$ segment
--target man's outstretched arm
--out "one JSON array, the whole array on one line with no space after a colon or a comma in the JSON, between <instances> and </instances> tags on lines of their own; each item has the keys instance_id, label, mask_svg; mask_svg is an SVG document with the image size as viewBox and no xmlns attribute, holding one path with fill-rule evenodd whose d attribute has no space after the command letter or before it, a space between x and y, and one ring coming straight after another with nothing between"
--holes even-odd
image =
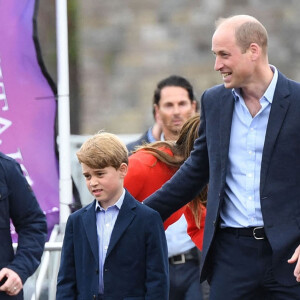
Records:
<instances>
[{"instance_id":1,"label":"man's outstretched arm","mask_svg":"<svg viewBox=\"0 0 300 300\"><path fill-rule=\"evenodd\" d=\"M195 141L194 148L190 156L170 180L163 185L161 189L158 190L142 202L160 213L161 216L164 222L170 215L189 202L199 193L208 182L208 159L205 140L200 134L200 137Z\"/></svg>"}]
</instances>

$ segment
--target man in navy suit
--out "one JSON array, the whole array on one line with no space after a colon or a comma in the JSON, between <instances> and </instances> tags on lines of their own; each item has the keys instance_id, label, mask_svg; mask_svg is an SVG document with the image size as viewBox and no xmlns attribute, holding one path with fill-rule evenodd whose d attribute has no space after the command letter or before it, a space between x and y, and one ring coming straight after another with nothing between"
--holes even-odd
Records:
<instances>
[{"instance_id":1,"label":"man in navy suit","mask_svg":"<svg viewBox=\"0 0 300 300\"><path fill-rule=\"evenodd\" d=\"M123 187L123 183L128 167L128 153L125 145L113 134L103 132L94 136L85 142L76 154L81 164L87 187L95 199L91 204L72 214L67 221L57 285L57 300L93 299L130 300L168 300L168 260L166 239L161 218L157 212L135 200Z\"/></svg>"},{"instance_id":2,"label":"man in navy suit","mask_svg":"<svg viewBox=\"0 0 300 300\"><path fill-rule=\"evenodd\" d=\"M47 236L47 226L45 214L42 211L32 190L22 172L20 166L16 161L0 152L0 300L19 300L23 299L23 285L28 277L32 275L39 265ZM10 221L11 219L18 234L18 245L16 253L14 253L10 228Z\"/></svg>"},{"instance_id":3,"label":"man in navy suit","mask_svg":"<svg viewBox=\"0 0 300 300\"><path fill-rule=\"evenodd\" d=\"M211 286L210 300L300 299L300 131L300 84L288 79L273 66L269 64L267 50L268 42L267 31L259 21L250 16L239 15L217 21L215 33L212 38L212 51L215 56L215 70L221 73L224 84L212 88L204 92L201 101L201 117L199 134L190 157L170 181L143 202L161 213L163 219L188 202L209 182L206 221L201 266L201 280L208 279Z\"/></svg>"}]
</instances>

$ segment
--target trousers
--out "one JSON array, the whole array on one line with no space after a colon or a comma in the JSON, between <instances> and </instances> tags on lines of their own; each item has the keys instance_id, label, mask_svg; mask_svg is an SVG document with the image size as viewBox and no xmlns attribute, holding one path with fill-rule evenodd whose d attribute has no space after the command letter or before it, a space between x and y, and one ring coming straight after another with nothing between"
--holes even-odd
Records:
<instances>
[{"instance_id":1,"label":"trousers","mask_svg":"<svg viewBox=\"0 0 300 300\"><path fill-rule=\"evenodd\" d=\"M300 284L295 281L295 286L284 286L275 280L272 270L272 250L267 238L258 240L253 237L243 236L239 236L221 229L219 229L216 234L215 240L212 246L212 263L213 265L211 275L208 279L210 286L210 300L293 300L300 299Z\"/></svg>"},{"instance_id":2,"label":"trousers","mask_svg":"<svg viewBox=\"0 0 300 300\"><path fill-rule=\"evenodd\" d=\"M177 264L169 263L170 287L169 300L203 300L202 289L200 283L200 277L199 258L201 257L197 257L194 259L188 260L183 263Z\"/></svg>"}]
</instances>

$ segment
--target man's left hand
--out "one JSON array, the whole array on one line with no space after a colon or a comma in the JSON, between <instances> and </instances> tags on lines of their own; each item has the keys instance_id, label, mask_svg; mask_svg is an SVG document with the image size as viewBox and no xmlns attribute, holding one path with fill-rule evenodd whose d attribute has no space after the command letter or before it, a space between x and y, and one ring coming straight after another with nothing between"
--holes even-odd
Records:
<instances>
[{"instance_id":1,"label":"man's left hand","mask_svg":"<svg viewBox=\"0 0 300 300\"><path fill-rule=\"evenodd\" d=\"M5 277L7 278L5 282L0 287L0 291L6 292L9 296L13 296L17 295L20 292L23 287L22 281L21 280L18 274L12 270L7 268L4 268L0 270L0 280L4 279Z\"/></svg>"},{"instance_id":2,"label":"man's left hand","mask_svg":"<svg viewBox=\"0 0 300 300\"><path fill-rule=\"evenodd\" d=\"M296 281L299 282L300 282L300 244L296 249L294 253L290 259L289 258L288 263L293 264L291 263L296 263L296 265L294 271L294 276L296 277Z\"/></svg>"}]
</instances>

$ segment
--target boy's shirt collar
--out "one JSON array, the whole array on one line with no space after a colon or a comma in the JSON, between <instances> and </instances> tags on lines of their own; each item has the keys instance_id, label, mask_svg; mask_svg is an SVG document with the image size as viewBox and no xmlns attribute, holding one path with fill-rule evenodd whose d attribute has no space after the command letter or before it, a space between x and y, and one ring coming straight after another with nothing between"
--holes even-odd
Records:
<instances>
[{"instance_id":1,"label":"boy's shirt collar","mask_svg":"<svg viewBox=\"0 0 300 300\"><path fill-rule=\"evenodd\" d=\"M111 207L115 207L119 209L120 210L124 200L125 196L125 190L123 187L123 192L119 199L118 200L114 205L110 206L106 209L107 210L111 208ZM99 210L101 211L105 211L100 205L98 201L96 199L96 202L95 211Z\"/></svg>"}]
</instances>

